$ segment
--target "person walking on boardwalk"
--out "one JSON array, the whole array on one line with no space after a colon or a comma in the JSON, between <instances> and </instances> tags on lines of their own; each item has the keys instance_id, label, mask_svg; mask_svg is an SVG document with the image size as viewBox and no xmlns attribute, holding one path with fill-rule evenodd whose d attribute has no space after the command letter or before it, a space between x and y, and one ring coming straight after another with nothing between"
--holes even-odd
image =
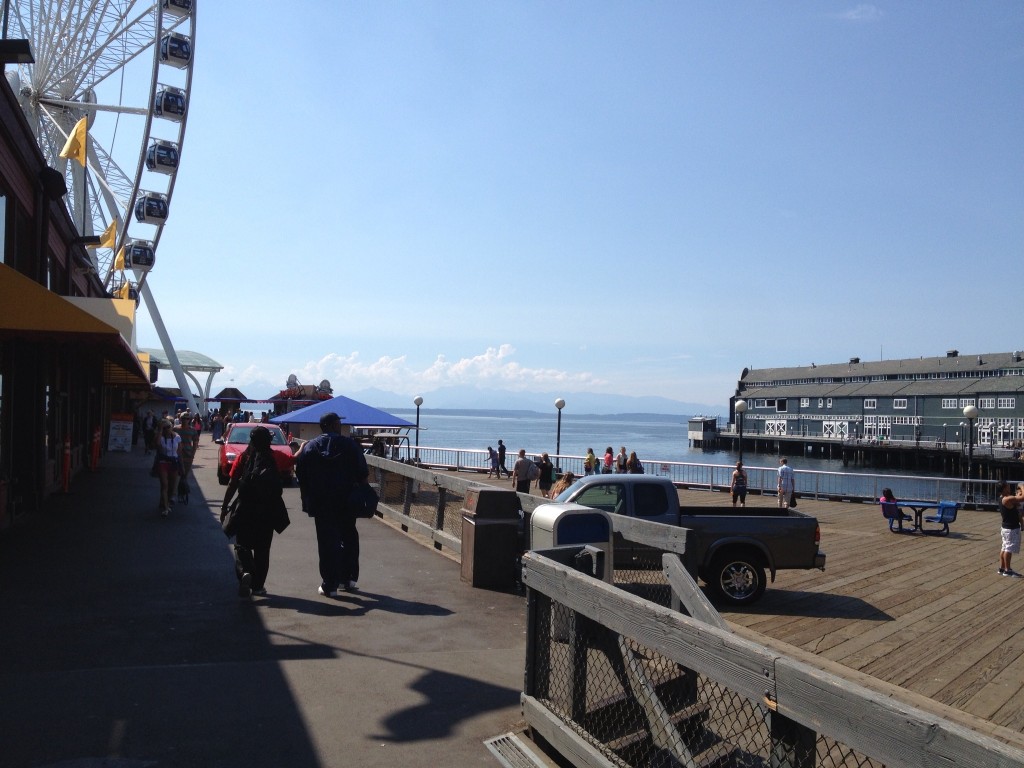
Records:
<instances>
[{"instance_id":1,"label":"person walking on boardwalk","mask_svg":"<svg viewBox=\"0 0 1024 768\"><path fill-rule=\"evenodd\" d=\"M511 474L506 466L506 447L500 438L497 442L498 466L498 472L497 477L501 478L501 472L505 473L506 477L511 477Z\"/></svg>"},{"instance_id":2,"label":"person walking on boardwalk","mask_svg":"<svg viewBox=\"0 0 1024 768\"><path fill-rule=\"evenodd\" d=\"M182 445L180 436L174 431L172 423L166 420L160 423L160 436L155 439L156 458L153 469L160 481L160 494L159 509L163 517L167 517L177 491L178 482L181 470L181 459Z\"/></svg>"},{"instance_id":3,"label":"person walking on boardwalk","mask_svg":"<svg viewBox=\"0 0 1024 768\"><path fill-rule=\"evenodd\" d=\"M512 473L512 483L517 493L530 493L531 474L536 466L530 459L526 458L526 454L525 449L520 449Z\"/></svg>"},{"instance_id":4,"label":"person walking on boardwalk","mask_svg":"<svg viewBox=\"0 0 1024 768\"><path fill-rule=\"evenodd\" d=\"M584 461L584 474L589 476L590 475L598 473L598 461L592 447L588 449Z\"/></svg>"},{"instance_id":5,"label":"person walking on boardwalk","mask_svg":"<svg viewBox=\"0 0 1024 768\"><path fill-rule=\"evenodd\" d=\"M550 498L550 494L551 488L555 480L555 468L547 452L542 452L541 459L537 464L540 470L540 474L537 481L538 487L543 498Z\"/></svg>"},{"instance_id":6,"label":"person walking on boardwalk","mask_svg":"<svg viewBox=\"0 0 1024 768\"><path fill-rule=\"evenodd\" d=\"M741 461L738 461L731 477L732 506L736 508L738 500L740 507L745 507L745 499L747 492L747 475L744 469Z\"/></svg>"},{"instance_id":7,"label":"person walking on boardwalk","mask_svg":"<svg viewBox=\"0 0 1024 768\"><path fill-rule=\"evenodd\" d=\"M1011 566L1012 555L1020 552L1021 538L1022 504L1024 506L1024 484L1017 486L1015 494L1011 485L1002 480L997 487L996 494L998 501L998 510L1001 516L1001 540L1000 563L998 571L999 575L1015 578L1021 578L1021 574L1014 571Z\"/></svg>"},{"instance_id":8,"label":"person walking on boardwalk","mask_svg":"<svg viewBox=\"0 0 1024 768\"><path fill-rule=\"evenodd\" d=\"M630 453L626 463L626 474L644 474L644 468L635 451L630 452Z\"/></svg>"},{"instance_id":9,"label":"person walking on boardwalk","mask_svg":"<svg viewBox=\"0 0 1024 768\"><path fill-rule=\"evenodd\" d=\"M614 451L612 447L608 446L604 454L601 472L604 474L611 474L613 470L614 460Z\"/></svg>"},{"instance_id":10,"label":"person walking on boardwalk","mask_svg":"<svg viewBox=\"0 0 1024 768\"><path fill-rule=\"evenodd\" d=\"M627 463L628 459L625 446L621 446L619 452L615 458L615 473L619 474L623 474L627 472Z\"/></svg>"},{"instance_id":11,"label":"person walking on boardwalk","mask_svg":"<svg viewBox=\"0 0 1024 768\"><path fill-rule=\"evenodd\" d=\"M151 408L143 418L142 423L145 455L148 455L150 451L154 449L154 445L157 428L159 424Z\"/></svg>"},{"instance_id":12,"label":"person walking on boardwalk","mask_svg":"<svg viewBox=\"0 0 1024 768\"><path fill-rule=\"evenodd\" d=\"M490 445L487 449L488 453L488 477L489 479L492 475L500 478L500 466L498 454Z\"/></svg>"},{"instance_id":13,"label":"person walking on boardwalk","mask_svg":"<svg viewBox=\"0 0 1024 768\"><path fill-rule=\"evenodd\" d=\"M267 595L265 585L270 563L270 551L274 532L284 530L288 523L287 511L282 496L283 484L271 449L272 435L266 427L256 427L251 431L249 445L233 464L221 509L222 523L237 490L238 497L236 540L234 546L235 570L239 585L239 597Z\"/></svg>"},{"instance_id":14,"label":"person walking on boardwalk","mask_svg":"<svg viewBox=\"0 0 1024 768\"><path fill-rule=\"evenodd\" d=\"M354 486L368 482L368 469L364 455L355 441L341 433L341 420L337 413L332 412L320 417L321 434L304 444L297 457L295 470L300 486L303 510L314 518L317 537L321 582L318 593L331 598L339 587L351 592L358 589L359 565L359 541L355 514L348 509L348 498Z\"/></svg>"},{"instance_id":15,"label":"person walking on boardwalk","mask_svg":"<svg viewBox=\"0 0 1024 768\"><path fill-rule=\"evenodd\" d=\"M793 469L789 466L787 458L783 457L780 460L780 465L777 471L778 475L778 504L780 508L788 508L791 497L795 494L795 477Z\"/></svg>"}]
</instances>

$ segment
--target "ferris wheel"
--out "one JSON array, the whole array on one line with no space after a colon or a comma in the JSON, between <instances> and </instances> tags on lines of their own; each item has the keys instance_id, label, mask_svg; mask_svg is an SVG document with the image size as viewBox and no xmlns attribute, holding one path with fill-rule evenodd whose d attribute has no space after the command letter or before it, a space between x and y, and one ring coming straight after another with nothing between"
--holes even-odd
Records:
<instances>
[{"instance_id":1,"label":"ferris wheel","mask_svg":"<svg viewBox=\"0 0 1024 768\"><path fill-rule=\"evenodd\" d=\"M199 410L145 278L154 265L161 236L171 212L171 203L185 135L193 70L195 27L195 0L4 0L3 37L28 39L35 62L5 72L48 164L65 176L68 210L81 236L92 239L92 268L110 296L144 299L180 389L194 411ZM61 157L62 150L84 117L87 128L85 164Z\"/></svg>"},{"instance_id":2,"label":"ferris wheel","mask_svg":"<svg viewBox=\"0 0 1024 768\"><path fill-rule=\"evenodd\" d=\"M5 72L49 165L65 175L68 207L80 235L90 237L105 233L108 247L93 248L93 267L107 291L123 297L135 290L155 263L157 247L167 220L184 139L193 66L194 0L11 0L5 25L5 36L29 39L35 62ZM82 117L88 126L87 161L84 166L59 154ZM124 267L117 257L123 247ZM134 274L134 283L125 274Z\"/></svg>"}]
</instances>

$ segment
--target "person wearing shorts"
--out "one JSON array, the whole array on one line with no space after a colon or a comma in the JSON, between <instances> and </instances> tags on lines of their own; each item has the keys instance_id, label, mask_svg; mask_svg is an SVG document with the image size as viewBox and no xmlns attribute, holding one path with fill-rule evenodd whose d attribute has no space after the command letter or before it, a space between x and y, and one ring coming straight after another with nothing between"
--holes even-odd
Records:
<instances>
[{"instance_id":1,"label":"person wearing shorts","mask_svg":"<svg viewBox=\"0 0 1024 768\"><path fill-rule=\"evenodd\" d=\"M736 507L738 500L741 507L745 507L745 499L747 492L747 476L741 461L737 461L731 480L732 507Z\"/></svg>"},{"instance_id":2,"label":"person wearing shorts","mask_svg":"<svg viewBox=\"0 0 1024 768\"><path fill-rule=\"evenodd\" d=\"M1024 501L1024 485L1017 486L1015 494L1012 487L1004 481L997 486L996 495L998 499L998 507L1001 517L1001 545L999 575L1021 579L1021 574L1012 570L1011 563L1012 555L1020 552L1021 538L1021 506Z\"/></svg>"}]
</instances>

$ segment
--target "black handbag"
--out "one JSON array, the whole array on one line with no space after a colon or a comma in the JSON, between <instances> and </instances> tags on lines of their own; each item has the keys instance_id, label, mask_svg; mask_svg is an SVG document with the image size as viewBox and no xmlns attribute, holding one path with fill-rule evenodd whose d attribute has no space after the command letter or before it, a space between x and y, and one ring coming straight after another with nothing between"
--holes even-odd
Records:
<instances>
[{"instance_id":1,"label":"black handbag","mask_svg":"<svg viewBox=\"0 0 1024 768\"><path fill-rule=\"evenodd\" d=\"M358 518L372 518L376 514L379 498L373 487L368 484L357 484L349 494L347 508L348 512Z\"/></svg>"},{"instance_id":2,"label":"black handbag","mask_svg":"<svg viewBox=\"0 0 1024 768\"><path fill-rule=\"evenodd\" d=\"M287 508L282 498L278 497L275 503L276 510L275 511L272 526L279 535L290 525L290 518L288 514Z\"/></svg>"},{"instance_id":3,"label":"black handbag","mask_svg":"<svg viewBox=\"0 0 1024 768\"><path fill-rule=\"evenodd\" d=\"M794 491L790 496L788 504L789 508L795 508L797 505L797 497Z\"/></svg>"},{"instance_id":4,"label":"black handbag","mask_svg":"<svg viewBox=\"0 0 1024 768\"><path fill-rule=\"evenodd\" d=\"M236 534L239 524L240 517L239 512L239 507L240 499L236 498L222 514L221 519L221 523L222 529L225 535L230 538Z\"/></svg>"}]
</instances>

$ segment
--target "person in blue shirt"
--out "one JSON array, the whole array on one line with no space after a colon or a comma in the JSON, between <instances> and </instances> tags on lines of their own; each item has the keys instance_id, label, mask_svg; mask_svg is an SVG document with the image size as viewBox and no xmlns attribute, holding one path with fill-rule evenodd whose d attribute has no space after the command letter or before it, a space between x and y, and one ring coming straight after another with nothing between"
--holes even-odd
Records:
<instances>
[{"instance_id":1,"label":"person in blue shirt","mask_svg":"<svg viewBox=\"0 0 1024 768\"><path fill-rule=\"evenodd\" d=\"M787 458L781 457L778 472L778 504L780 508L784 508L788 507L790 498L795 492L795 477L793 469L789 467Z\"/></svg>"}]
</instances>

